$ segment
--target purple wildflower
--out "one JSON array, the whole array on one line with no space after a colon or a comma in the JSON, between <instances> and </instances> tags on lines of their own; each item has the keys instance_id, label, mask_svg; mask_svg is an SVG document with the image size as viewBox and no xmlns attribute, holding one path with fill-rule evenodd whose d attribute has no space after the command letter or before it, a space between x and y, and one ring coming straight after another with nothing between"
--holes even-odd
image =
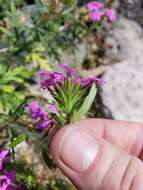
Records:
<instances>
[{"instance_id":1,"label":"purple wildflower","mask_svg":"<svg viewBox=\"0 0 143 190\"><path fill-rule=\"evenodd\" d=\"M41 88L46 89L47 89L51 86L55 84L53 80L54 79L48 79L50 78L46 79L42 81L41 82Z\"/></svg>"},{"instance_id":2,"label":"purple wildflower","mask_svg":"<svg viewBox=\"0 0 143 190\"><path fill-rule=\"evenodd\" d=\"M90 19L95 22L97 21L98 23L100 21L102 16L101 12L97 11L95 12L91 12L89 15Z\"/></svg>"},{"instance_id":3,"label":"purple wildflower","mask_svg":"<svg viewBox=\"0 0 143 190\"><path fill-rule=\"evenodd\" d=\"M29 112L31 113L32 117L34 120L38 120L38 122L36 126L37 129L42 129L47 127L45 126L48 126L47 122L49 118L49 116L47 112L46 112L39 106L37 101L33 101L29 106Z\"/></svg>"},{"instance_id":4,"label":"purple wildflower","mask_svg":"<svg viewBox=\"0 0 143 190\"><path fill-rule=\"evenodd\" d=\"M36 126L36 129L41 130L46 129L44 128L49 128L49 121L43 120L39 120Z\"/></svg>"},{"instance_id":5,"label":"purple wildflower","mask_svg":"<svg viewBox=\"0 0 143 190\"><path fill-rule=\"evenodd\" d=\"M106 8L105 11L105 16L107 16L110 22L114 22L116 20L116 16L114 11L112 9L108 8Z\"/></svg>"},{"instance_id":6,"label":"purple wildflower","mask_svg":"<svg viewBox=\"0 0 143 190\"><path fill-rule=\"evenodd\" d=\"M51 118L50 117L46 120L42 120L38 121L37 126L36 124L36 129L40 130L40 131L44 129L50 129L52 127L57 125L57 122Z\"/></svg>"},{"instance_id":7,"label":"purple wildflower","mask_svg":"<svg viewBox=\"0 0 143 190\"><path fill-rule=\"evenodd\" d=\"M11 183L10 179L6 176L5 175L1 175L0 178L0 190L7 190L8 187Z\"/></svg>"},{"instance_id":8,"label":"purple wildflower","mask_svg":"<svg viewBox=\"0 0 143 190\"><path fill-rule=\"evenodd\" d=\"M103 15L103 9L102 11L103 7L103 4L99 2L95 1L89 3L88 2L87 7L89 11L89 17L92 21L97 22L99 22L101 19Z\"/></svg>"},{"instance_id":9,"label":"purple wildflower","mask_svg":"<svg viewBox=\"0 0 143 190\"><path fill-rule=\"evenodd\" d=\"M48 109L49 109L51 113L53 113L57 115L59 115L59 113L55 105L53 104L48 104Z\"/></svg>"},{"instance_id":10,"label":"purple wildflower","mask_svg":"<svg viewBox=\"0 0 143 190\"><path fill-rule=\"evenodd\" d=\"M28 106L28 110L31 114L33 119L38 120L36 119L42 118L42 119L47 117L48 113L46 112L39 106L37 101L32 101L30 105Z\"/></svg>"},{"instance_id":11,"label":"purple wildflower","mask_svg":"<svg viewBox=\"0 0 143 190\"><path fill-rule=\"evenodd\" d=\"M92 86L93 83L95 83L99 85L103 85L106 84L106 81L97 77L87 77L89 78L82 79L81 82L82 86Z\"/></svg>"},{"instance_id":12,"label":"purple wildflower","mask_svg":"<svg viewBox=\"0 0 143 190\"><path fill-rule=\"evenodd\" d=\"M61 73L50 71L48 72L46 73L48 74L46 74L48 78L47 78L41 82L41 87L44 89L49 89L49 87L53 86L59 83L63 83L64 79L65 78L63 74Z\"/></svg>"},{"instance_id":13,"label":"purple wildflower","mask_svg":"<svg viewBox=\"0 0 143 190\"><path fill-rule=\"evenodd\" d=\"M9 162L9 157L8 153L9 155L9 150L7 149L3 149L2 151L1 149L0 156L0 170L2 170L4 165L8 160Z\"/></svg>"},{"instance_id":14,"label":"purple wildflower","mask_svg":"<svg viewBox=\"0 0 143 190\"><path fill-rule=\"evenodd\" d=\"M16 171L14 170L11 171L5 170L4 169L3 174L4 174L9 178L11 182L14 182L16 179Z\"/></svg>"},{"instance_id":15,"label":"purple wildflower","mask_svg":"<svg viewBox=\"0 0 143 190\"><path fill-rule=\"evenodd\" d=\"M80 78L76 78L72 80L72 82L75 86L76 85L79 83L80 85Z\"/></svg>"},{"instance_id":16,"label":"purple wildflower","mask_svg":"<svg viewBox=\"0 0 143 190\"><path fill-rule=\"evenodd\" d=\"M65 76L61 73L53 71L49 71L48 74L48 78L51 79L55 80L55 82L60 82L64 77Z\"/></svg>"},{"instance_id":17,"label":"purple wildflower","mask_svg":"<svg viewBox=\"0 0 143 190\"><path fill-rule=\"evenodd\" d=\"M11 184L12 185L7 185L9 186L5 189L8 190L18 190L17 187ZM20 188L19 190L21 190Z\"/></svg>"},{"instance_id":18,"label":"purple wildflower","mask_svg":"<svg viewBox=\"0 0 143 190\"><path fill-rule=\"evenodd\" d=\"M69 66L65 64L61 64L60 66L63 71L64 71L67 76L69 75L70 76L76 76L77 74L77 70L75 68L69 67Z\"/></svg>"},{"instance_id":19,"label":"purple wildflower","mask_svg":"<svg viewBox=\"0 0 143 190\"><path fill-rule=\"evenodd\" d=\"M97 9L103 8L103 4L102 3L97 1L94 1L89 3L88 2L87 7L90 12L97 11L99 10Z\"/></svg>"}]
</instances>

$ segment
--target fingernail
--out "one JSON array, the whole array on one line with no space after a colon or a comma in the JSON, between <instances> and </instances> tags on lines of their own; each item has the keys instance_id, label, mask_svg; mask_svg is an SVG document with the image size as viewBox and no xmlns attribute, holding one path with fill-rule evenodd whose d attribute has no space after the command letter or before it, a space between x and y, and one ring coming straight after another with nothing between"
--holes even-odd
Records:
<instances>
[{"instance_id":1,"label":"fingernail","mask_svg":"<svg viewBox=\"0 0 143 190\"><path fill-rule=\"evenodd\" d=\"M74 129L72 126L72 129L67 129L67 132L64 137L59 147L59 158L63 163L63 164L67 166L74 171L78 173L81 173L87 170L91 165L95 159L98 153L99 147L98 142L91 133L87 130L83 128L75 127Z\"/></svg>"}]
</instances>

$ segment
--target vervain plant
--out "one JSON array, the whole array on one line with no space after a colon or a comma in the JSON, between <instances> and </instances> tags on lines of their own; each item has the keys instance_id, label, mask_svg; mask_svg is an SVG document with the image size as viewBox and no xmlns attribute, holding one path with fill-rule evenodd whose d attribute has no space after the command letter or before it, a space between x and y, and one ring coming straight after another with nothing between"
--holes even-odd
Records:
<instances>
[{"instance_id":1,"label":"vervain plant","mask_svg":"<svg viewBox=\"0 0 143 190\"><path fill-rule=\"evenodd\" d=\"M54 127L59 128L68 124L70 124L76 122L80 119L86 116L89 112L96 95L97 90L96 85L103 85L107 82L103 80L96 77L90 77L82 79L77 76L76 68L72 68L62 63L61 68L63 72L47 71L38 71L38 74L46 78L41 82L41 88L43 88L43 90L48 90L51 96L47 102L45 109L40 107L37 101L33 101L28 107L28 110L31 114L33 119L37 121L35 126L37 130L49 129L49 130Z\"/></svg>"}]
</instances>

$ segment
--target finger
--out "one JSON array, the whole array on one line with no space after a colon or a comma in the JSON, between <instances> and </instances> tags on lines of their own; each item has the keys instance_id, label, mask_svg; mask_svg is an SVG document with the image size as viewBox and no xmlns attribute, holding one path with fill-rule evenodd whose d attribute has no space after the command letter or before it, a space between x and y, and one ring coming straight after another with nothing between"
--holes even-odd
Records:
<instances>
[{"instance_id":1,"label":"finger","mask_svg":"<svg viewBox=\"0 0 143 190\"><path fill-rule=\"evenodd\" d=\"M122 189L131 190L143 190L143 165L141 161L135 157L130 155L118 148L108 142L102 138L96 135L86 128L76 126L78 127L69 127L63 128L56 133L51 144L51 150L53 158L60 169L64 172L66 176L68 176L76 187L81 190L124 190Z\"/></svg>"},{"instance_id":2,"label":"finger","mask_svg":"<svg viewBox=\"0 0 143 190\"><path fill-rule=\"evenodd\" d=\"M78 122L78 125L86 128L97 135L103 138L109 142L121 148L127 152L138 157L143 158L143 125L142 123L130 122L117 121L104 119L86 119Z\"/></svg>"}]
</instances>

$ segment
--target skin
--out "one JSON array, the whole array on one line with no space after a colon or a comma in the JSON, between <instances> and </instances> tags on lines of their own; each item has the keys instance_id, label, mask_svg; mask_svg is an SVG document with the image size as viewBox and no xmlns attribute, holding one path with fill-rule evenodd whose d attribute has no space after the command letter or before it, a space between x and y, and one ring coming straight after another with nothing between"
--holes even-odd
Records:
<instances>
[{"instance_id":1,"label":"skin","mask_svg":"<svg viewBox=\"0 0 143 190\"><path fill-rule=\"evenodd\" d=\"M79 121L76 125L71 127L67 126L57 131L52 140L51 145L51 152L54 159L57 165L79 190L143 190L143 128L143 124L139 123L117 121L101 119L86 119ZM84 154L89 152L91 146L92 148L92 156L89 154ZM88 156L85 159L83 155Z\"/></svg>"}]
</instances>

